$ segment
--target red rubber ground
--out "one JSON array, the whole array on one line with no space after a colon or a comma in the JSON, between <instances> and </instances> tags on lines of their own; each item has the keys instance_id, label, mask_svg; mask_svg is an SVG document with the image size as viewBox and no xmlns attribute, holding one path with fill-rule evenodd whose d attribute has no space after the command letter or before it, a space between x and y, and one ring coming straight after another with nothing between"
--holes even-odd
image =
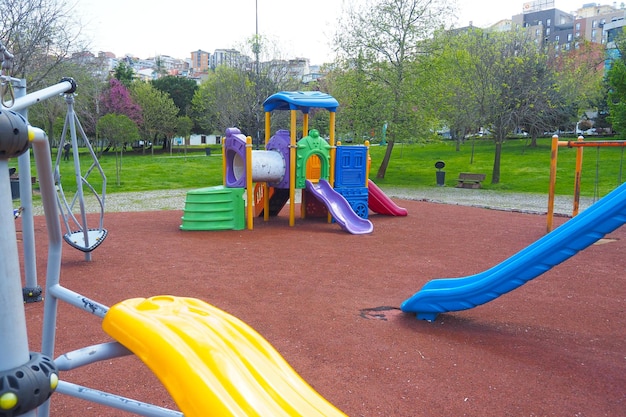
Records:
<instances>
[{"instance_id":1,"label":"red rubber ground","mask_svg":"<svg viewBox=\"0 0 626 417\"><path fill-rule=\"evenodd\" d=\"M180 232L182 211L106 214L104 223L110 234L87 263L82 253L64 246L61 283L108 306L127 298L167 294L196 297L217 306L244 320L268 339L306 381L347 414L354 417L391 416L626 416L626 228L622 227L597 244L585 250L522 287L487 304L470 310L442 315L432 324L398 311L399 304L432 278L467 276L495 265L545 234L546 216L410 201L396 201L410 212L408 217L369 216L375 226L372 235L353 236L320 219L298 219L291 229L285 214L267 223L256 221L254 231ZM61 374L65 380L176 408L155 377L133 356ZM100 327L100 320L65 304L59 311L57 353L110 340ZM125 416L129 414L55 393L52 400L53 416ZM39 350L43 303L25 305L32 349ZM42 217L36 219L39 277L43 286L47 242Z\"/></svg>"}]
</instances>

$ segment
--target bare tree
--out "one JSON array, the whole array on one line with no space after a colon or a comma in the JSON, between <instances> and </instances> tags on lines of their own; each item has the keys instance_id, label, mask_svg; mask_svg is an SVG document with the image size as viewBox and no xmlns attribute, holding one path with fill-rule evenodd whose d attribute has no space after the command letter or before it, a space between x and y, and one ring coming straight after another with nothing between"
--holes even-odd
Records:
<instances>
[{"instance_id":1,"label":"bare tree","mask_svg":"<svg viewBox=\"0 0 626 417\"><path fill-rule=\"evenodd\" d=\"M377 0L365 4L363 8L350 10L341 21L335 39L338 55L348 62L361 58L370 65L363 68L372 79L377 81L386 94L386 100L389 104L386 117L389 125L387 150L377 173L377 178L384 178L388 166L395 141L410 131L407 121L415 111L417 106L410 94L413 77L409 75L412 65L419 56L424 53L425 40L431 37L434 31L440 28L452 14L454 2L440 2L433 0Z\"/></svg>"},{"instance_id":2,"label":"bare tree","mask_svg":"<svg viewBox=\"0 0 626 417\"><path fill-rule=\"evenodd\" d=\"M10 75L27 80L30 89L36 89L45 83L49 83L47 77L59 65L75 52L84 51L86 46L81 43L81 24L76 20L73 6L64 0L3 0L0 4L0 15L2 19L0 25L0 40L15 57Z\"/></svg>"}]
</instances>

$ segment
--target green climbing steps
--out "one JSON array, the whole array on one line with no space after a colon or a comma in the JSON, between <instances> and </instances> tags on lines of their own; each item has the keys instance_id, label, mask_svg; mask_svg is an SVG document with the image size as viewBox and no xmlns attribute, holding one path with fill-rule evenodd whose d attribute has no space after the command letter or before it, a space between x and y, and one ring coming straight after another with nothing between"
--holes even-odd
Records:
<instances>
[{"instance_id":1,"label":"green climbing steps","mask_svg":"<svg viewBox=\"0 0 626 417\"><path fill-rule=\"evenodd\" d=\"M182 218L182 224L179 230L190 231L219 230L243 230L245 226L245 206L243 196L244 188L230 188L222 186L215 186L193 190L191 190L187 193L184 212Z\"/></svg>"}]
</instances>

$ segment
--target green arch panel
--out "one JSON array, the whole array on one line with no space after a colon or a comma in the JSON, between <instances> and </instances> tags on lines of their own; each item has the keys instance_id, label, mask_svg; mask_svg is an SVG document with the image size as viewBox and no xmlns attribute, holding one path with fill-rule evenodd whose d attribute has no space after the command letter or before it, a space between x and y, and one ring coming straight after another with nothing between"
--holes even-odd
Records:
<instances>
[{"instance_id":1,"label":"green arch panel","mask_svg":"<svg viewBox=\"0 0 626 417\"><path fill-rule=\"evenodd\" d=\"M314 129L309 132L309 136L304 137L297 142L296 155L296 183L295 187L299 189L304 189L306 185L306 167L308 159L315 154L318 157L321 163L321 178L328 180L329 173L330 146L327 141L320 137L318 131Z\"/></svg>"}]
</instances>

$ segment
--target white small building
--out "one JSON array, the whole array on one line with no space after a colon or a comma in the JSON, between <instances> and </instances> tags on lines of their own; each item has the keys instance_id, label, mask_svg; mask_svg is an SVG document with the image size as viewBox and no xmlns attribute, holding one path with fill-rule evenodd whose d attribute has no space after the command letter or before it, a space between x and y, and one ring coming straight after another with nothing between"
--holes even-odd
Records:
<instances>
[{"instance_id":1,"label":"white small building","mask_svg":"<svg viewBox=\"0 0 626 417\"><path fill-rule=\"evenodd\" d=\"M187 145L191 146L212 145L220 145L221 143L222 135L192 134L189 138ZM183 137L174 137L171 143L175 146L181 146L185 144L185 141Z\"/></svg>"}]
</instances>

